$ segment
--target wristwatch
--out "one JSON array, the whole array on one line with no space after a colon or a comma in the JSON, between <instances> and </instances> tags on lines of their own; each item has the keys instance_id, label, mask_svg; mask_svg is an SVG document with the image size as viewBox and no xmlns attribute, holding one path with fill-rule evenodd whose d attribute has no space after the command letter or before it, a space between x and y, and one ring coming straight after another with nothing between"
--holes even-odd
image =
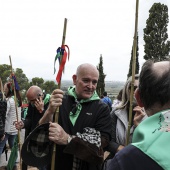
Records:
<instances>
[{"instance_id":1,"label":"wristwatch","mask_svg":"<svg viewBox=\"0 0 170 170\"><path fill-rule=\"evenodd\" d=\"M70 135L68 135L67 144L69 144L72 139L72 136Z\"/></svg>"}]
</instances>

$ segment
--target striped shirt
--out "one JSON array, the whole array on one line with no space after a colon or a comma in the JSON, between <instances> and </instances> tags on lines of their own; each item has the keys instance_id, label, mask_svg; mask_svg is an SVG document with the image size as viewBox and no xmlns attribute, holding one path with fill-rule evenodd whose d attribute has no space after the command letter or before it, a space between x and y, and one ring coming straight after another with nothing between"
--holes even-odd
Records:
<instances>
[{"instance_id":1,"label":"striped shirt","mask_svg":"<svg viewBox=\"0 0 170 170\"><path fill-rule=\"evenodd\" d=\"M14 122L17 121L16 114L15 102L13 98L14 97L10 97L8 98L7 99L7 108L6 117L5 128L5 132L12 135L17 134L17 130L18 131L15 127ZM17 107L18 115L19 120L21 120L21 107Z\"/></svg>"}]
</instances>

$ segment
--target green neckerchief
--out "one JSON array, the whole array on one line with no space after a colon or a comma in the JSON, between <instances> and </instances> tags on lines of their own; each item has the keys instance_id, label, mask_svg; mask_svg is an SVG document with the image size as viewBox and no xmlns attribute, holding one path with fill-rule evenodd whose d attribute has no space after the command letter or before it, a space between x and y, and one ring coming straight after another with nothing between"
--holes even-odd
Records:
<instances>
[{"instance_id":1,"label":"green neckerchief","mask_svg":"<svg viewBox=\"0 0 170 170\"><path fill-rule=\"evenodd\" d=\"M133 135L132 145L136 146L138 148L150 157L155 161L165 170L170 170L170 153L169 155L170 147L170 109L169 109L157 113L152 116L149 117L142 122L140 124L136 129Z\"/></svg>"},{"instance_id":2,"label":"green neckerchief","mask_svg":"<svg viewBox=\"0 0 170 170\"><path fill-rule=\"evenodd\" d=\"M74 113L73 114L71 110L69 117L71 122L72 122L73 126L74 126L79 115L81 111L82 107L82 105L80 104L87 102L93 101L94 100L98 100L100 99L95 90L94 94L88 99L84 99L86 100L81 99L80 101L77 100L77 96L75 92L75 87L69 87L68 90L68 95L73 96L75 98L76 106L76 112Z\"/></svg>"}]
</instances>

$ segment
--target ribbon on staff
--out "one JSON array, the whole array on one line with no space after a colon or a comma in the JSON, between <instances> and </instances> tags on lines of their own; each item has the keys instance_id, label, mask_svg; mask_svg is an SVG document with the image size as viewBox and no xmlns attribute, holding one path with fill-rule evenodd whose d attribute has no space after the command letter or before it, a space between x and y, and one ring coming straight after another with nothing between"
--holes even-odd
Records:
<instances>
[{"instance_id":1,"label":"ribbon on staff","mask_svg":"<svg viewBox=\"0 0 170 170\"><path fill-rule=\"evenodd\" d=\"M62 75L62 72L64 72L64 68L67 58L68 55L68 59L69 61L69 57L70 53L69 48L67 45L62 45L62 46L58 48L56 52L57 52L56 57L55 55L54 66L54 75L56 71L55 66L55 65L57 58L59 61L59 68L56 78L57 83L60 84L61 79ZM67 47L67 51L66 50ZM66 52L68 51L68 53Z\"/></svg>"},{"instance_id":2,"label":"ribbon on staff","mask_svg":"<svg viewBox=\"0 0 170 170\"><path fill-rule=\"evenodd\" d=\"M19 91L20 89L20 88L17 81L16 77L13 73L12 77L13 81L14 79L15 89Z\"/></svg>"},{"instance_id":3,"label":"ribbon on staff","mask_svg":"<svg viewBox=\"0 0 170 170\"><path fill-rule=\"evenodd\" d=\"M8 81L12 83L12 88L13 90L15 86L15 90L18 90L19 92L20 88L18 84L16 77L13 72L12 74L11 72L11 75L7 78L7 82ZM13 81L13 80L14 80L15 81ZM14 82L14 85L13 83Z\"/></svg>"}]
</instances>

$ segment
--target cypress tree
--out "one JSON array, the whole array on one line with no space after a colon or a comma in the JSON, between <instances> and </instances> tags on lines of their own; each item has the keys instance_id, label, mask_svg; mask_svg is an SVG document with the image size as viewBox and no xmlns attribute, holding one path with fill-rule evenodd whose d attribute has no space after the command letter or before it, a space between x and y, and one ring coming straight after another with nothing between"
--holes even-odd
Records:
<instances>
[{"instance_id":1,"label":"cypress tree","mask_svg":"<svg viewBox=\"0 0 170 170\"><path fill-rule=\"evenodd\" d=\"M138 74L139 72L139 60L138 55L139 57L139 53L138 50L139 52L138 41L138 37L137 35L137 40L136 53L136 65L135 74ZM129 66L129 72L127 76L127 80L131 75L132 77L132 70L133 56L133 47L132 45L131 58Z\"/></svg>"},{"instance_id":2,"label":"cypress tree","mask_svg":"<svg viewBox=\"0 0 170 170\"><path fill-rule=\"evenodd\" d=\"M96 90L99 96L101 96L105 90L105 78L106 76L103 71L103 59L101 54L100 56L100 60L98 65L97 68L99 72L99 78Z\"/></svg>"},{"instance_id":3,"label":"cypress tree","mask_svg":"<svg viewBox=\"0 0 170 170\"><path fill-rule=\"evenodd\" d=\"M146 22L146 28L144 28L144 42L145 40L144 51L145 52L144 59L146 60L150 59L156 61L161 61L166 60L168 55L169 55L170 49L170 41L167 40L168 38L167 28L169 20L168 11L168 6L160 3L154 3L150 9L149 12L149 17Z\"/></svg>"}]
</instances>

